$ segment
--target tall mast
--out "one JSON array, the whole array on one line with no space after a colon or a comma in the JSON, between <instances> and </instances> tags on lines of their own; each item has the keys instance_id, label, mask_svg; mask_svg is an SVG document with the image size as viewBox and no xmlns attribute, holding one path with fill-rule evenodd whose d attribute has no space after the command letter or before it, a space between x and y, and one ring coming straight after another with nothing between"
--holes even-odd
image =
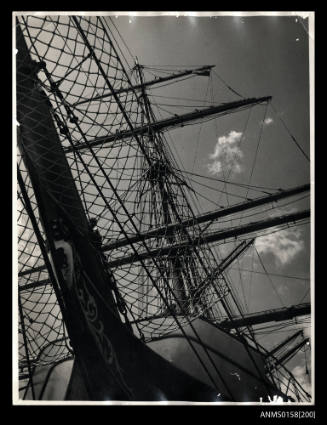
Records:
<instances>
[{"instance_id":1,"label":"tall mast","mask_svg":"<svg viewBox=\"0 0 327 425\"><path fill-rule=\"evenodd\" d=\"M145 112L146 124L149 128L147 137L149 145L152 146L153 151L152 158L153 163L150 166L147 173L147 177L152 190L156 190L156 186L158 187L161 200L161 205L163 217L164 227L171 225L173 221L171 217L170 209L175 211L177 206L173 205L174 201L169 195L167 189L167 175L170 171L169 166L160 147L160 142L156 140L156 135L151 126L153 113L152 112L150 103L146 93L143 75L142 66L138 64L135 65L140 81L139 87L140 87ZM182 269L184 268L178 254L169 259L174 291L183 308L185 303L185 312L187 312L186 299L187 301L187 293L190 293L191 287L190 277L187 271ZM174 232L167 235L167 241L172 245L175 241ZM184 278L186 273L186 281Z\"/></svg>"}]
</instances>

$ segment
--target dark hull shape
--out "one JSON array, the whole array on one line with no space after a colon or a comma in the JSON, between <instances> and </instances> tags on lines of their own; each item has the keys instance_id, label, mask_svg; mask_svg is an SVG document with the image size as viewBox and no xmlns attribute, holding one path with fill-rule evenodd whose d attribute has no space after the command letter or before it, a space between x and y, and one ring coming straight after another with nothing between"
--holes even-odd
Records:
<instances>
[{"instance_id":1,"label":"dark hull shape","mask_svg":"<svg viewBox=\"0 0 327 425\"><path fill-rule=\"evenodd\" d=\"M240 342L237 338L201 319L197 319L193 323L194 328L200 334L201 344L195 337L189 326L184 328L187 335L194 344L198 353L210 374L216 382L219 392L212 389L210 380L206 372L199 362L184 336L179 332L175 332L159 340L148 343L148 347L126 334L125 330L121 329L125 337L117 340L116 350L122 370L122 374L126 377L126 383L135 395L129 400L134 401L188 401L211 402L220 401L252 402L267 401L268 397L279 396L286 402L288 398L267 380L261 378L265 376L263 355L258 351ZM53 371L47 385L46 391L39 386L38 394L43 393L42 400L64 400L83 401L92 400L92 396L87 389L81 366L75 359L72 369L62 367L62 371ZM115 382L107 382L107 401L118 396ZM104 381L100 370L99 383ZM64 373L71 373L70 380ZM212 364L207 354L213 360ZM92 369L97 369L95 363ZM124 396L121 400L127 400ZM46 380L44 376L42 382Z\"/></svg>"},{"instance_id":2,"label":"dark hull shape","mask_svg":"<svg viewBox=\"0 0 327 425\"><path fill-rule=\"evenodd\" d=\"M259 402L261 397L264 401L275 395L281 396L286 402L288 398L284 395L265 378L264 361L262 353L250 347L244 342L240 342L237 338L201 319L196 319L192 324L201 338L201 343L194 337L194 333L189 326L185 327L186 334L194 343L203 361L217 383L222 392L226 394L235 401L242 402ZM188 343L180 332L174 332L157 341L152 342L148 344L153 350L167 359L174 365L204 383L209 384L208 376L197 360ZM212 360L212 363L208 357L207 352Z\"/></svg>"},{"instance_id":3,"label":"dark hull shape","mask_svg":"<svg viewBox=\"0 0 327 425\"><path fill-rule=\"evenodd\" d=\"M127 334L124 328L119 329L118 323L114 323L118 332L114 331L117 337L112 339L113 345L115 349L121 372L130 391L130 396L128 399L117 390L117 386L115 382L103 382L103 374L98 370L98 378L99 385L103 385L102 390L107 387L107 396L102 397L102 400L158 401L205 401L209 402L222 401L233 401L223 394L223 390L219 391L213 389L206 383L201 381L195 377L191 377L184 371L176 367L151 350L143 343L132 336ZM81 391L83 384L83 377L80 369L76 361L73 368L71 379L66 396L66 400L88 400L92 399L92 394L89 394L86 387ZM89 373L93 369L92 373L95 379L97 375L91 365L92 360L90 357L90 368ZM217 395L221 392L220 396Z\"/></svg>"}]
</instances>

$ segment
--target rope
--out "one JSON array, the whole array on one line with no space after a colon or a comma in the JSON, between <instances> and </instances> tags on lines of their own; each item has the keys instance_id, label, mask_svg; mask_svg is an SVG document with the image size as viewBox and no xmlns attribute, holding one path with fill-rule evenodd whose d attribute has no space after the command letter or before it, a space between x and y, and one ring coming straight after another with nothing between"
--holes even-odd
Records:
<instances>
[{"instance_id":1,"label":"rope","mask_svg":"<svg viewBox=\"0 0 327 425\"><path fill-rule=\"evenodd\" d=\"M271 102L271 106L274 111L276 115L279 119L283 125L285 129L289 135L291 139L303 155L307 160L309 163L310 161L310 160L309 156L305 153L303 149L298 142L295 137L291 132L283 119L278 115L276 110L272 103Z\"/></svg>"}]
</instances>

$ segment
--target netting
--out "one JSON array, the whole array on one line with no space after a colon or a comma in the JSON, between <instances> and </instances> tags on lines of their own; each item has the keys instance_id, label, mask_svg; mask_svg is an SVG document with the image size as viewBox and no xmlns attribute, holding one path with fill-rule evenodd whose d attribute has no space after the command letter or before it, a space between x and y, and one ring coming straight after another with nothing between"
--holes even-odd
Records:
<instances>
[{"instance_id":1,"label":"netting","mask_svg":"<svg viewBox=\"0 0 327 425\"><path fill-rule=\"evenodd\" d=\"M187 219L192 219L193 215L185 189L185 182L175 173L173 163L161 137L150 133L135 136L132 130L147 123L144 101L134 90L110 38L105 20L99 17L39 16L24 16L18 18L31 58L46 65L38 74L38 84L50 101L50 110L87 218L95 218L103 246L112 245L118 240ZM178 326L172 318L172 310L184 323L203 313L215 318L220 316L218 300L226 296L228 291L225 281L215 273L218 265L211 249L201 243L201 229L197 225L158 237L104 251L107 263L119 263L111 270L127 307L129 319L134 326L135 334L148 341L174 330ZM60 311L29 216L19 190L18 197L19 255L19 293L21 297L29 357L33 366L52 363L69 355L65 328ZM18 163L30 201L42 235L37 205L22 159L18 153ZM148 252L148 259L119 265L120 259L130 256L136 252ZM26 352L22 338L20 342L21 369L26 368ZM62 202L61 207L71 214L69 203ZM188 242L188 246L174 249L180 242ZM194 238L198 239L197 246L191 243ZM76 229L82 224L75 222ZM133 134L124 136L128 130Z\"/></svg>"},{"instance_id":2,"label":"netting","mask_svg":"<svg viewBox=\"0 0 327 425\"><path fill-rule=\"evenodd\" d=\"M62 317L55 293L50 281L48 271L44 266L44 261L31 220L26 210L26 206L19 188L17 197L18 243L18 289L23 314L19 316L19 331L20 377L25 378L27 371L28 359L33 370L38 366L45 366L66 358L70 355L71 349ZM21 157L18 152L18 161L20 170L34 215L40 226L40 221L36 202L29 177L26 171ZM24 336L26 337L27 348L24 344ZM41 225L39 228L44 239Z\"/></svg>"}]
</instances>

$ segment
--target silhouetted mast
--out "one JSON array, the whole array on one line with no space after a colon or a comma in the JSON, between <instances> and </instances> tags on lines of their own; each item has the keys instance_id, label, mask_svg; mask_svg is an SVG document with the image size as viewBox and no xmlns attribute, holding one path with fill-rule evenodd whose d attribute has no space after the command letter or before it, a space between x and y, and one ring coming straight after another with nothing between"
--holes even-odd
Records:
<instances>
[{"instance_id":1,"label":"silhouetted mast","mask_svg":"<svg viewBox=\"0 0 327 425\"><path fill-rule=\"evenodd\" d=\"M65 152L70 152L78 150L89 149L90 147L103 146L123 139L146 134L150 131L155 132L163 131L174 128L183 126L193 121L211 116L217 115L217 116L239 111L240 110L254 105L263 103L271 100L271 96L265 96L267 97L251 98L222 104L217 106L213 106L192 112L157 121L138 127L133 127L133 129L127 130L110 135L88 140L87 143L79 143L74 145L74 147L70 147L64 148Z\"/></svg>"},{"instance_id":2,"label":"silhouetted mast","mask_svg":"<svg viewBox=\"0 0 327 425\"><path fill-rule=\"evenodd\" d=\"M295 317L311 314L311 308L310 303L305 303L303 304L295 305L290 307L286 307L253 313L243 315L243 317L239 317L235 316L232 321L226 320L219 323L219 327L220 326L226 329L231 329L236 327L249 326L265 323L272 321L282 321L291 319Z\"/></svg>"}]
</instances>

